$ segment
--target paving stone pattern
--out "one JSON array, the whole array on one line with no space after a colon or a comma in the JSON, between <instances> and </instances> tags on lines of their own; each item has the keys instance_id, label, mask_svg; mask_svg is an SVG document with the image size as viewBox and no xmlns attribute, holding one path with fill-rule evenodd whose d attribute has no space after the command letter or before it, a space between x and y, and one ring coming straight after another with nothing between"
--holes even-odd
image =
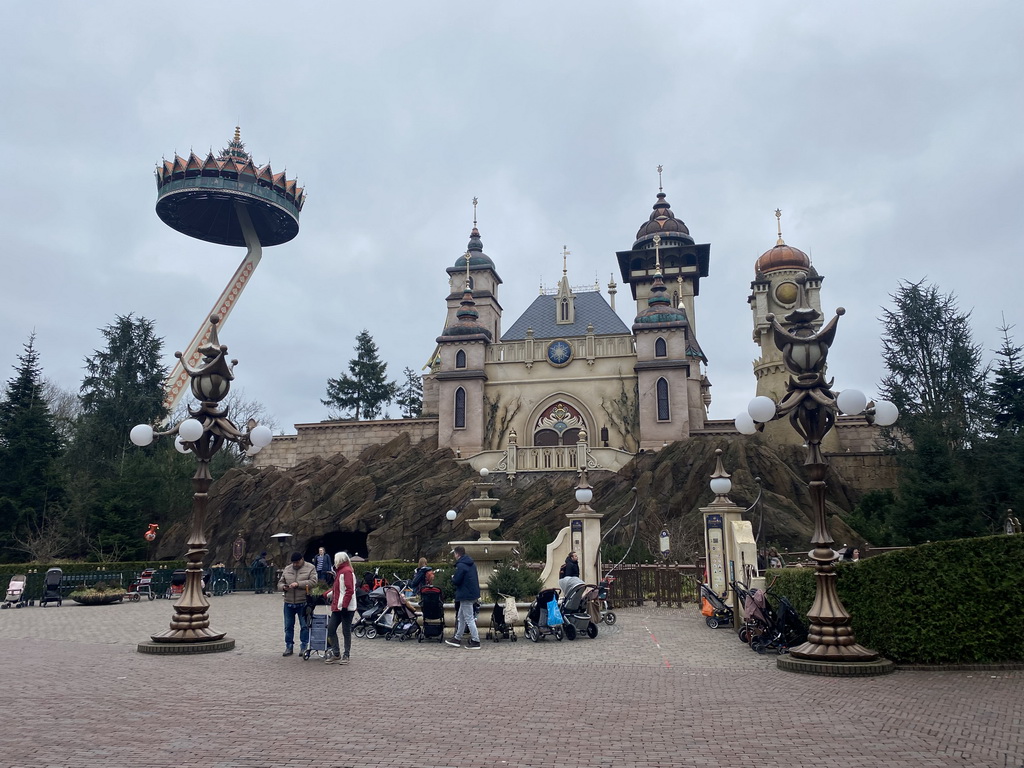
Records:
<instances>
[{"instance_id":1,"label":"paving stone pattern","mask_svg":"<svg viewBox=\"0 0 1024 768\"><path fill-rule=\"evenodd\" d=\"M709 630L695 609L622 609L616 627L602 627L596 640L483 643L482 650L455 649L443 644L353 639L352 662L347 667L282 655L281 598L277 595L234 594L211 599L212 624L238 641L234 651L212 655L164 656L138 654L136 644L168 626L173 606L165 600L106 606L33 607L0 612L0 704L5 718L0 734L0 766L7 768L119 768L189 766L205 768L460 767L604 766L647 768L662 766L783 766L787 768L941 766L1024 768L1024 671L901 671L885 677L840 679L798 675L777 670L774 657L754 655L727 629Z\"/></svg>"}]
</instances>

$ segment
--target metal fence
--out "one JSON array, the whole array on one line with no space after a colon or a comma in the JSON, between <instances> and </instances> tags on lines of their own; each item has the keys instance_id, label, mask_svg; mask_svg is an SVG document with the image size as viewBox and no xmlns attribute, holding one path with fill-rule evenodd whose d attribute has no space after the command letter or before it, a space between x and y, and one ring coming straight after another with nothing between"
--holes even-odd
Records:
<instances>
[{"instance_id":1,"label":"metal fence","mask_svg":"<svg viewBox=\"0 0 1024 768\"><path fill-rule=\"evenodd\" d=\"M701 582L701 569L693 565L642 564L623 564L610 573L614 580L609 592L609 601L613 607L638 606L650 603L660 607L681 607L686 604L699 602L699 586ZM608 575L612 565L604 565L601 572Z\"/></svg>"}]
</instances>

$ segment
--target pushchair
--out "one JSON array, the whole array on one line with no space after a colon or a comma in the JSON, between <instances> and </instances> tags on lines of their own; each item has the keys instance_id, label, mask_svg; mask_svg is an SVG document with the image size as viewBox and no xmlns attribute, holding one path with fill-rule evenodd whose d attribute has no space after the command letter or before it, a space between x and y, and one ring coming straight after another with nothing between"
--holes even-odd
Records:
<instances>
[{"instance_id":1,"label":"pushchair","mask_svg":"<svg viewBox=\"0 0 1024 768\"><path fill-rule=\"evenodd\" d=\"M577 577L566 577L559 580L559 587L564 595L561 606L565 636L570 640L575 640L578 635L583 634L592 639L597 637L598 633L597 623L600 619L600 612L596 603L598 589L597 585L589 585Z\"/></svg>"},{"instance_id":2,"label":"pushchair","mask_svg":"<svg viewBox=\"0 0 1024 768\"><path fill-rule=\"evenodd\" d=\"M186 580L186 569L177 569L172 572L170 583L164 595L165 599L175 599L181 596L184 592Z\"/></svg>"},{"instance_id":3,"label":"pushchair","mask_svg":"<svg viewBox=\"0 0 1024 768\"><path fill-rule=\"evenodd\" d=\"M734 618L734 612L714 590L707 584L702 583L700 587L701 603L701 612L705 617L706 625L712 629L731 626Z\"/></svg>"},{"instance_id":4,"label":"pushchair","mask_svg":"<svg viewBox=\"0 0 1024 768\"><path fill-rule=\"evenodd\" d=\"M422 632L417 619L417 613L407 602L400 588L395 586L388 586L384 588L386 604L385 610L377 619L374 624L378 634L383 633L386 640L398 639L401 643L418 635ZM366 636L370 637L370 631L368 627Z\"/></svg>"},{"instance_id":5,"label":"pushchair","mask_svg":"<svg viewBox=\"0 0 1024 768\"><path fill-rule=\"evenodd\" d=\"M602 580L598 586L598 592L597 597L600 614L600 620L610 626L615 624L617 618L615 613L611 609L609 598L610 589L615 580L614 576L608 574Z\"/></svg>"},{"instance_id":6,"label":"pushchair","mask_svg":"<svg viewBox=\"0 0 1024 768\"><path fill-rule=\"evenodd\" d=\"M128 599L137 603L143 594L147 595L149 600L153 600L157 597L152 588L152 582L156 569L148 568L142 571L136 581L131 584L128 589Z\"/></svg>"},{"instance_id":7,"label":"pushchair","mask_svg":"<svg viewBox=\"0 0 1024 768\"><path fill-rule=\"evenodd\" d=\"M552 635L560 642L565 634L561 621L550 623L548 607L553 600L557 606L560 590L556 588L542 589L531 605L524 623L524 631L527 637L533 642L539 642L547 636Z\"/></svg>"},{"instance_id":8,"label":"pushchair","mask_svg":"<svg viewBox=\"0 0 1024 768\"><path fill-rule=\"evenodd\" d=\"M425 639L443 641L445 625L443 597L441 589L432 585L421 587L420 594L420 609L422 616L422 630L417 639L420 643Z\"/></svg>"},{"instance_id":9,"label":"pushchair","mask_svg":"<svg viewBox=\"0 0 1024 768\"><path fill-rule=\"evenodd\" d=\"M383 585L368 592L363 588L357 589L357 616L352 628L353 634L358 638L366 637L373 640L377 634L376 622L384 612L387 606L387 602Z\"/></svg>"},{"instance_id":10,"label":"pushchair","mask_svg":"<svg viewBox=\"0 0 1024 768\"><path fill-rule=\"evenodd\" d=\"M26 590L26 586L27 578L25 574L15 574L10 579L4 602L0 604L0 608L6 609L12 607L18 608L29 605Z\"/></svg>"},{"instance_id":11,"label":"pushchair","mask_svg":"<svg viewBox=\"0 0 1024 768\"><path fill-rule=\"evenodd\" d=\"M63 577L63 573L60 568L55 567L48 569L44 577L44 590L43 595L39 602L41 608L49 603L56 603L59 608L62 604L63 596L61 590Z\"/></svg>"},{"instance_id":12,"label":"pushchair","mask_svg":"<svg viewBox=\"0 0 1024 768\"><path fill-rule=\"evenodd\" d=\"M485 637L497 643L502 638L517 642L517 636L514 625L519 621L519 615L515 597L499 593L500 600L496 600L492 611L490 625Z\"/></svg>"},{"instance_id":13,"label":"pushchair","mask_svg":"<svg viewBox=\"0 0 1024 768\"><path fill-rule=\"evenodd\" d=\"M750 647L758 653L764 653L769 650L774 650L781 654L788 653L789 649L806 641L807 637L807 632L797 613L785 596L778 598L778 608L770 613L775 617L765 631L750 637ZM767 592L761 592L765 599L767 604Z\"/></svg>"},{"instance_id":14,"label":"pushchair","mask_svg":"<svg viewBox=\"0 0 1024 768\"><path fill-rule=\"evenodd\" d=\"M329 652L327 636L328 632L328 623L330 615L330 609L326 613L316 614L316 606L325 604L324 601L308 595L305 610L305 616L309 632L309 643L306 650L302 654L303 660L308 660L312 654L326 657Z\"/></svg>"}]
</instances>

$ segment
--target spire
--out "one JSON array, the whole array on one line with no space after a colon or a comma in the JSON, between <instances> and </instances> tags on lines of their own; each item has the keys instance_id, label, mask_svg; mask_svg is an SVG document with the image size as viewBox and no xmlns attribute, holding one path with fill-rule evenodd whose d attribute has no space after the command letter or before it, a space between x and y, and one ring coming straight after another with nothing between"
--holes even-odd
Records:
<instances>
[{"instance_id":1,"label":"spire","mask_svg":"<svg viewBox=\"0 0 1024 768\"><path fill-rule=\"evenodd\" d=\"M233 138L221 152L218 159L223 161L232 158L240 163L244 163L252 158L246 150L245 146L240 137L240 126L236 125Z\"/></svg>"},{"instance_id":2,"label":"spire","mask_svg":"<svg viewBox=\"0 0 1024 768\"><path fill-rule=\"evenodd\" d=\"M781 228L781 217L782 213L780 208L775 210L775 215L777 219L777 228L778 234L777 245L785 245L782 235Z\"/></svg>"},{"instance_id":3,"label":"spire","mask_svg":"<svg viewBox=\"0 0 1024 768\"><path fill-rule=\"evenodd\" d=\"M659 178L659 192L663 192L662 179L663 166L659 164L657 167L657 170Z\"/></svg>"},{"instance_id":4,"label":"spire","mask_svg":"<svg viewBox=\"0 0 1024 768\"><path fill-rule=\"evenodd\" d=\"M571 252L567 250L567 246L563 244L563 250L562 254L563 260L563 279L567 278L567 256L571 254Z\"/></svg>"}]
</instances>

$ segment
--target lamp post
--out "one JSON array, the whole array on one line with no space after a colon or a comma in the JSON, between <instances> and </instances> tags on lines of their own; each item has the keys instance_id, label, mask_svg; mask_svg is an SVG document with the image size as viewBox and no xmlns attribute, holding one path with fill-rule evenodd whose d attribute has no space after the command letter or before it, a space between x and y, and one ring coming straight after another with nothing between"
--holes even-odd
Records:
<instances>
[{"instance_id":1,"label":"lamp post","mask_svg":"<svg viewBox=\"0 0 1024 768\"><path fill-rule=\"evenodd\" d=\"M455 509L451 509L446 512L445 516L449 524L449 540L453 535L453 525L458 513Z\"/></svg>"},{"instance_id":2,"label":"lamp post","mask_svg":"<svg viewBox=\"0 0 1024 768\"><path fill-rule=\"evenodd\" d=\"M824 376L827 356L836 334L838 320L846 311L841 307L836 310L836 316L817 332L812 324L822 316L805 301L803 281L799 281L797 308L784 318L791 326L787 331L771 313L766 318L772 327L774 340L791 375L786 393L778 403L766 396L756 397L736 420L737 430L746 435L762 429L764 423L785 417L804 440L807 451L805 462L810 477L809 486L815 527L811 542L814 548L808 555L815 563L816 594L808 615L810 625L807 642L790 650L790 659L779 658L779 666L786 669L823 674L859 674L872 673L863 665L874 663L876 675L891 671L893 665L874 651L857 644L850 623L851 618L838 597L834 564L839 555L830 547L834 541L829 533L825 508L825 479L828 463L821 449L822 440L832 428L839 413L854 414L864 413L868 422L888 426L896 421L898 412L895 406L885 401L868 403L864 395L854 390L845 390L837 396Z\"/></svg>"},{"instance_id":3,"label":"lamp post","mask_svg":"<svg viewBox=\"0 0 1024 768\"><path fill-rule=\"evenodd\" d=\"M215 314L210 317L211 329L209 342L200 348L203 358L201 367L185 366L193 394L200 402L198 409L188 408L189 417L167 431L157 433L151 425L137 425L131 431L131 441L140 446L148 445L157 437L175 435L175 446L178 452L195 454L197 469L192 479L193 501L184 591L174 605L175 611L168 630L152 636L152 642L139 643L138 651L151 653L202 653L228 650L234 647L234 640L211 628L208 616L209 605L203 593L202 577L203 557L208 553L205 532L208 492L212 479L209 468L210 462L226 441L234 442L245 449L247 455L253 455L272 441L272 431L250 419L245 433L241 432L228 417L228 408L219 405L229 392L235 361L226 360L227 346L219 343L217 332L220 317Z\"/></svg>"}]
</instances>

